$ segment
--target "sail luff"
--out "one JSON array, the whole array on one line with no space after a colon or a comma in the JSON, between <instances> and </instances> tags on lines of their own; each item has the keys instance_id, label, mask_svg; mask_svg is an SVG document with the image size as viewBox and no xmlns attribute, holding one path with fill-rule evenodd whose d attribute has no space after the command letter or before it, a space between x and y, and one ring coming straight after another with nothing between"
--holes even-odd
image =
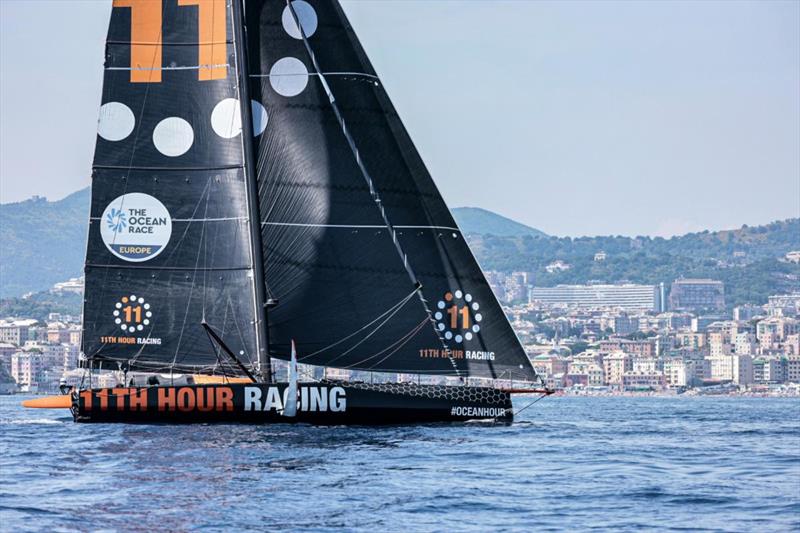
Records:
<instances>
[{"instance_id":1,"label":"sail luff","mask_svg":"<svg viewBox=\"0 0 800 533\"><path fill-rule=\"evenodd\" d=\"M247 42L244 36L245 23L243 14L244 10L242 0L231 0L232 6L234 43L241 122L244 126L241 132L245 177L247 184L247 202L250 232L251 256L254 279L254 299L256 342L258 372L262 381L269 383L272 379L271 365L268 348L266 293L263 261L257 179L255 173L256 165L254 155L252 128L247 126L253 124L250 101L247 50Z\"/></svg>"}]
</instances>

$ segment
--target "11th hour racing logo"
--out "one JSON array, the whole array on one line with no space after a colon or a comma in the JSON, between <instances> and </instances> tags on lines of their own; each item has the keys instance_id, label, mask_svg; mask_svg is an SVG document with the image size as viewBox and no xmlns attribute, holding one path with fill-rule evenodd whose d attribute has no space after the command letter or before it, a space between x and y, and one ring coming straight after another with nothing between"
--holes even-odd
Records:
<instances>
[{"instance_id":1,"label":"11th hour racing logo","mask_svg":"<svg viewBox=\"0 0 800 533\"><path fill-rule=\"evenodd\" d=\"M130 193L118 197L107 206L101 218L101 238L110 252L120 259L131 262L142 262L154 258L163 251L170 239L172 230L172 219L166 207L155 197L141 193Z\"/></svg>"}]
</instances>

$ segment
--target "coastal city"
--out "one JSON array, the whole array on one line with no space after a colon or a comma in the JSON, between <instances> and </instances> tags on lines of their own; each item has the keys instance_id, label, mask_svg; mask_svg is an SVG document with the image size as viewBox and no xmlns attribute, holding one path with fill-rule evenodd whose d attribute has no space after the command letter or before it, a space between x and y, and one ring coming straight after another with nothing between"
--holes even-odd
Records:
<instances>
[{"instance_id":1,"label":"coastal city","mask_svg":"<svg viewBox=\"0 0 800 533\"><path fill-rule=\"evenodd\" d=\"M691 394L799 395L800 391L800 292L770 295L766 304L726 306L724 282L711 279L680 279L656 285L630 283L534 286L532 273L490 271L485 273L545 387L563 394ZM21 316L0 319L0 393L56 393L64 386L74 386L84 379L84 370L79 368L82 316L52 313L43 321ZM376 380L372 373L326 368L324 376L335 379ZM54 285L50 292L83 294L83 278L76 278ZM99 386L113 386L122 380L118 372L98 372L94 377ZM308 368L306 374L323 378L322 369ZM388 378L400 381L417 379L403 373ZM568 268L563 262L553 262L551 269ZM285 365L276 360L276 372L285 371ZM430 382L444 382L444 378L426 378ZM595 260L603 261L603 253L597 253Z\"/></svg>"}]
</instances>

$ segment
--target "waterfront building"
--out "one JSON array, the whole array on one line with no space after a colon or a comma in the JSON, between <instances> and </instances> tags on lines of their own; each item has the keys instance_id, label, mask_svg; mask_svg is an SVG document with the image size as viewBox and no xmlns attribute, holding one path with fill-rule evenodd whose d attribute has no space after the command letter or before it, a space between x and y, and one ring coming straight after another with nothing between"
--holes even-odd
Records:
<instances>
[{"instance_id":1,"label":"waterfront building","mask_svg":"<svg viewBox=\"0 0 800 533\"><path fill-rule=\"evenodd\" d=\"M697 351L706 346L706 333L690 332L679 332L674 335L676 346L681 347L685 347Z\"/></svg>"},{"instance_id":2,"label":"waterfront building","mask_svg":"<svg viewBox=\"0 0 800 533\"><path fill-rule=\"evenodd\" d=\"M603 360L603 367L605 379L605 384L612 385L622 386L622 378L625 373L633 370L633 359L631 355L621 351L617 351L605 356Z\"/></svg>"},{"instance_id":3,"label":"waterfront building","mask_svg":"<svg viewBox=\"0 0 800 533\"><path fill-rule=\"evenodd\" d=\"M787 364L786 369L786 381L793 383L800 383L800 354L795 354L787 356L786 360Z\"/></svg>"},{"instance_id":4,"label":"waterfront building","mask_svg":"<svg viewBox=\"0 0 800 533\"><path fill-rule=\"evenodd\" d=\"M58 344L70 342L70 338L71 332L69 327L65 324L56 322L57 323L48 324L47 335L47 339L49 342Z\"/></svg>"},{"instance_id":5,"label":"waterfront building","mask_svg":"<svg viewBox=\"0 0 800 533\"><path fill-rule=\"evenodd\" d=\"M732 345L730 341L730 335L723 331L713 331L708 333L709 349L710 356L715 357L717 356L728 355L732 353Z\"/></svg>"},{"instance_id":6,"label":"waterfront building","mask_svg":"<svg viewBox=\"0 0 800 533\"><path fill-rule=\"evenodd\" d=\"M800 291L787 294L768 296L768 302L766 306L765 305L768 316L793 316L800 313Z\"/></svg>"},{"instance_id":7,"label":"waterfront building","mask_svg":"<svg viewBox=\"0 0 800 533\"><path fill-rule=\"evenodd\" d=\"M735 345L734 347L735 353L740 354L754 355L757 350L756 336L750 332L742 332L736 334L735 341Z\"/></svg>"},{"instance_id":8,"label":"waterfront building","mask_svg":"<svg viewBox=\"0 0 800 533\"><path fill-rule=\"evenodd\" d=\"M563 305L582 308L615 308L634 311L638 310L659 311L659 292L656 285L619 284L617 285L558 285L554 287L534 287L531 291L531 300L552 305Z\"/></svg>"},{"instance_id":9,"label":"waterfront building","mask_svg":"<svg viewBox=\"0 0 800 533\"><path fill-rule=\"evenodd\" d=\"M692 382L693 372L692 374L692 369L688 368L687 362L679 358L665 360L663 364L663 372L666 384L672 388L689 386Z\"/></svg>"},{"instance_id":10,"label":"waterfront building","mask_svg":"<svg viewBox=\"0 0 800 533\"><path fill-rule=\"evenodd\" d=\"M692 314L683 312L666 312L660 314L656 317L659 321L659 330L664 329L671 331L679 330L690 327L691 325Z\"/></svg>"},{"instance_id":11,"label":"waterfront building","mask_svg":"<svg viewBox=\"0 0 800 533\"><path fill-rule=\"evenodd\" d=\"M800 334L793 334L791 335L787 335L785 342L783 343L784 351L785 355L800 355Z\"/></svg>"},{"instance_id":12,"label":"waterfront building","mask_svg":"<svg viewBox=\"0 0 800 533\"><path fill-rule=\"evenodd\" d=\"M635 373L644 374L655 373L657 369L657 359L650 357L633 357L632 360L632 366L631 371Z\"/></svg>"},{"instance_id":13,"label":"waterfront building","mask_svg":"<svg viewBox=\"0 0 800 533\"><path fill-rule=\"evenodd\" d=\"M679 279L672 283L669 299L669 306L670 310L692 311L709 310L725 310L724 287L723 282L717 280L705 279Z\"/></svg>"},{"instance_id":14,"label":"waterfront building","mask_svg":"<svg viewBox=\"0 0 800 533\"><path fill-rule=\"evenodd\" d=\"M712 323L724 321L728 318L721 315L705 315L703 316L693 317L691 321L691 331L696 332L705 332Z\"/></svg>"},{"instance_id":15,"label":"waterfront building","mask_svg":"<svg viewBox=\"0 0 800 533\"><path fill-rule=\"evenodd\" d=\"M756 326L757 336L759 343L766 347L770 347L786 340L788 336L798 334L798 322L796 319L784 317L772 317L759 321Z\"/></svg>"},{"instance_id":16,"label":"waterfront building","mask_svg":"<svg viewBox=\"0 0 800 533\"><path fill-rule=\"evenodd\" d=\"M666 385L665 377L663 372L657 371L643 373L632 371L624 373L622 377L622 386L623 390L640 390L644 389L659 390L663 389Z\"/></svg>"},{"instance_id":17,"label":"waterfront building","mask_svg":"<svg viewBox=\"0 0 800 533\"><path fill-rule=\"evenodd\" d=\"M734 307L733 312L733 316L734 320L741 321L747 321L764 314L764 311L762 307L748 304L749 305L745 305Z\"/></svg>"},{"instance_id":18,"label":"waterfront building","mask_svg":"<svg viewBox=\"0 0 800 533\"><path fill-rule=\"evenodd\" d=\"M761 384L780 383L787 381L787 374L788 360L784 357L768 356L766 357L758 357L753 360L753 382Z\"/></svg>"},{"instance_id":19,"label":"waterfront building","mask_svg":"<svg viewBox=\"0 0 800 533\"><path fill-rule=\"evenodd\" d=\"M12 354L11 365L11 374L14 379L22 391L29 392L38 392L38 383L42 376L42 373L45 368L42 353L33 351L20 351Z\"/></svg>"},{"instance_id":20,"label":"waterfront building","mask_svg":"<svg viewBox=\"0 0 800 533\"><path fill-rule=\"evenodd\" d=\"M537 355L532 359L532 363L537 373L545 377L557 374L564 374L567 370L568 365L566 360L560 357L559 355L551 353Z\"/></svg>"},{"instance_id":21,"label":"waterfront building","mask_svg":"<svg viewBox=\"0 0 800 533\"><path fill-rule=\"evenodd\" d=\"M610 338L599 343L599 350L606 353L611 352L620 351L640 357L655 357L657 354L655 339L650 339L637 341L617 338Z\"/></svg>"},{"instance_id":22,"label":"waterfront building","mask_svg":"<svg viewBox=\"0 0 800 533\"><path fill-rule=\"evenodd\" d=\"M711 380L728 381L741 385L747 385L753 383L753 361L751 355L734 355L726 355L710 356L706 359L710 361L711 373Z\"/></svg>"},{"instance_id":23,"label":"waterfront building","mask_svg":"<svg viewBox=\"0 0 800 533\"><path fill-rule=\"evenodd\" d=\"M37 322L34 320L18 320L16 321L4 321L0 322L0 342L13 344L18 347L24 345L29 339L29 328Z\"/></svg>"},{"instance_id":24,"label":"waterfront building","mask_svg":"<svg viewBox=\"0 0 800 533\"><path fill-rule=\"evenodd\" d=\"M603 370L595 361L575 358L569 362L567 374L565 378L568 384L567 386L578 384L589 386L600 386L604 385L604 374Z\"/></svg>"},{"instance_id":25,"label":"waterfront building","mask_svg":"<svg viewBox=\"0 0 800 533\"><path fill-rule=\"evenodd\" d=\"M532 280L532 276L526 272L512 272L510 276L506 277L505 282L505 290L504 301L508 303L527 302L529 297L530 281Z\"/></svg>"}]
</instances>

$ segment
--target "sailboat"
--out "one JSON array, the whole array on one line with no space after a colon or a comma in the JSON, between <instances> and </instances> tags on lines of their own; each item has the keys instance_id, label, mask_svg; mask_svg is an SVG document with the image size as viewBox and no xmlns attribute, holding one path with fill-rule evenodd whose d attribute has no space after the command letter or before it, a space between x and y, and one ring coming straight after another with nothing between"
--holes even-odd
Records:
<instances>
[{"instance_id":1,"label":"sailboat","mask_svg":"<svg viewBox=\"0 0 800 533\"><path fill-rule=\"evenodd\" d=\"M66 396L28 401L30 407L69 407L77 422L303 422L317 424L387 424L477 420L512 421L512 392L549 392L541 383L337 0L114 0L107 40L102 100L93 166L91 214L85 268L85 293L81 364L89 376ZM92 387L92 372L111 370L123 375L117 387ZM277 380L274 361L289 361L286 381Z\"/></svg>"}]
</instances>

